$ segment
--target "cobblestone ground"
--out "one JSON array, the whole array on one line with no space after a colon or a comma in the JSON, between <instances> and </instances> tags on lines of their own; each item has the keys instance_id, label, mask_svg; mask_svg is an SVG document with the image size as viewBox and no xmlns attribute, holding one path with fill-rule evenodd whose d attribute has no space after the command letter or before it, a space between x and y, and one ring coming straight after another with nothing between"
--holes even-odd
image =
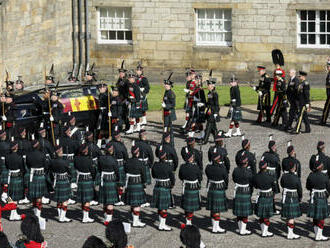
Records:
<instances>
[{"instance_id":1,"label":"cobblestone ground","mask_svg":"<svg viewBox=\"0 0 330 248\"><path fill-rule=\"evenodd\" d=\"M330 241L325 243L314 243L311 220L305 215L308 206L309 192L304 190L302 207L305 214L297 222L296 232L303 237L295 242L286 240L286 228L285 221L278 216L272 217L270 231L275 233L275 237L264 239L260 237L260 229L255 216L250 217L248 227L253 231L253 235L246 237L242 237L236 234L237 225L231 210L233 190L233 183L231 179L227 195L230 201L230 210L221 216L221 226L227 230L227 234L217 235L211 233L211 221L204 205L202 210L197 212L192 222L201 229L202 239L207 247L264 247L266 241L268 247L324 247L330 244ZM302 182L304 189L309 170L308 162L310 157L316 150L316 144L319 139L326 141L328 156L330 152L330 126L322 127L317 124L321 114L323 103L313 103L313 108L310 116L312 123L312 134L291 135L266 126L255 125L256 114L255 106L243 106L243 120L241 127L247 138L251 139L252 149L256 154L258 161L267 147L269 134L273 134L278 146L279 153L282 159L286 156L286 142L291 139L296 149L298 158L301 162L302 168ZM80 248L88 236L95 235L105 239L104 233L105 229L102 223L102 206L93 207L91 213L98 222L91 224L84 224L80 222L82 215L79 205L69 206L68 216L75 221L68 224L59 224L54 217L57 213L54 202L50 206L46 206L43 211L43 215L48 218L47 228L44 235L51 248L63 247ZM147 227L143 229L132 229L128 242L138 248L143 247L154 247L163 248L180 246L179 232L181 223L184 222L183 210L178 207L173 210L169 210L168 224L175 229L171 232L161 232L157 231L158 221L157 210L149 208L143 208L141 216L143 221L147 223ZM155 146L161 139L161 117L160 112L153 112L148 115L149 122L147 127L149 139L155 150ZM231 162L231 174L235 165L234 156L241 147L241 138L237 137L225 140ZM15 241L19 232L20 222L8 222L8 212L3 215L4 228L11 241ZM178 111L178 119L175 123L175 130L176 136L175 145L179 155L181 147L185 144L183 137L178 134L179 126L183 124L183 111ZM127 206L116 208L114 217L130 221L131 217ZM181 198L181 184L178 179L174 190L175 198L178 206ZM218 125L219 129L227 130L229 123L228 119L223 118ZM204 168L207 163L207 151L210 144L200 147L204 154ZM129 149L132 138L137 138L137 133L123 138ZM330 222L326 220L325 235L330 237ZM205 187L206 181L204 176L202 194L205 202L206 191ZM33 214L29 206L25 206L23 212ZM225 116L228 108L223 107L220 115ZM146 191L150 197L152 191L152 187L148 187ZM279 204L281 196L277 194L277 201ZM180 163L183 161L180 156Z\"/></svg>"}]
</instances>

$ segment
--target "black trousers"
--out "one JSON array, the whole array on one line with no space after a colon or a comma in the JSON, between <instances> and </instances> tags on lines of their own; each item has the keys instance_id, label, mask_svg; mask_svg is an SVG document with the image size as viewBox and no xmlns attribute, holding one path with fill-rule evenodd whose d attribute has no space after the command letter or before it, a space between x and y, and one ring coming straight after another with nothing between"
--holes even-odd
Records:
<instances>
[{"instance_id":1,"label":"black trousers","mask_svg":"<svg viewBox=\"0 0 330 248\"><path fill-rule=\"evenodd\" d=\"M208 142L210 134L212 133L214 139L214 141L217 134L217 128L216 121L214 119L210 119L208 120L207 121L207 122L205 130L205 135L203 143L206 144Z\"/></svg>"},{"instance_id":2,"label":"black trousers","mask_svg":"<svg viewBox=\"0 0 330 248\"><path fill-rule=\"evenodd\" d=\"M171 117L167 116L168 117L164 117L164 132L169 132L170 134L170 144L171 144L173 148L174 146L174 135L173 130Z\"/></svg>"},{"instance_id":3,"label":"black trousers","mask_svg":"<svg viewBox=\"0 0 330 248\"><path fill-rule=\"evenodd\" d=\"M325 103L322 116L321 123L321 124L325 125L329 116L330 104L330 94L329 96L328 94L327 99Z\"/></svg>"},{"instance_id":4,"label":"black trousers","mask_svg":"<svg viewBox=\"0 0 330 248\"><path fill-rule=\"evenodd\" d=\"M293 101L289 101L290 105L289 113L289 117L287 125L287 128L291 128L292 124L294 120L298 114L298 105L296 101L292 100Z\"/></svg>"},{"instance_id":5,"label":"black trousers","mask_svg":"<svg viewBox=\"0 0 330 248\"><path fill-rule=\"evenodd\" d=\"M303 107L300 107L300 111L298 120L296 128L296 133L299 133L301 129L302 122L304 122L306 132L310 132L311 128L310 130L310 124L308 116L307 110L305 106L301 106Z\"/></svg>"}]
</instances>

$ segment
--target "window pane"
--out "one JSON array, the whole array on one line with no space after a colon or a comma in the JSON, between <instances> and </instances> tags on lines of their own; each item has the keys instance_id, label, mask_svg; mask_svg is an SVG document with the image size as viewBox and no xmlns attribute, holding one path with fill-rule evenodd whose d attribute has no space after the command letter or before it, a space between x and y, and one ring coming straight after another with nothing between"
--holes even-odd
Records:
<instances>
[{"instance_id":1,"label":"window pane","mask_svg":"<svg viewBox=\"0 0 330 248\"><path fill-rule=\"evenodd\" d=\"M124 31L117 31L117 39L120 40L124 40Z\"/></svg>"},{"instance_id":2,"label":"window pane","mask_svg":"<svg viewBox=\"0 0 330 248\"><path fill-rule=\"evenodd\" d=\"M308 35L308 44L316 44L316 37L315 36L317 35L313 34L309 34L311 35Z\"/></svg>"},{"instance_id":3,"label":"window pane","mask_svg":"<svg viewBox=\"0 0 330 248\"><path fill-rule=\"evenodd\" d=\"M301 20L307 20L307 11L301 11Z\"/></svg>"},{"instance_id":4,"label":"window pane","mask_svg":"<svg viewBox=\"0 0 330 248\"><path fill-rule=\"evenodd\" d=\"M116 31L111 31L109 32L110 36L110 40L116 40Z\"/></svg>"},{"instance_id":5,"label":"window pane","mask_svg":"<svg viewBox=\"0 0 330 248\"><path fill-rule=\"evenodd\" d=\"M326 11L320 11L320 20L325 20L326 18Z\"/></svg>"},{"instance_id":6,"label":"window pane","mask_svg":"<svg viewBox=\"0 0 330 248\"><path fill-rule=\"evenodd\" d=\"M320 32L325 32L325 26L326 28L325 23L325 22L320 22Z\"/></svg>"},{"instance_id":7,"label":"window pane","mask_svg":"<svg viewBox=\"0 0 330 248\"><path fill-rule=\"evenodd\" d=\"M320 37L320 44L326 44L326 35L325 34L321 34Z\"/></svg>"},{"instance_id":8,"label":"window pane","mask_svg":"<svg viewBox=\"0 0 330 248\"><path fill-rule=\"evenodd\" d=\"M327 32L330 32L330 22L327 22Z\"/></svg>"},{"instance_id":9,"label":"window pane","mask_svg":"<svg viewBox=\"0 0 330 248\"><path fill-rule=\"evenodd\" d=\"M108 16L114 18L115 18L115 12L116 12L114 8L110 8L109 10L108 8Z\"/></svg>"},{"instance_id":10,"label":"window pane","mask_svg":"<svg viewBox=\"0 0 330 248\"><path fill-rule=\"evenodd\" d=\"M214 11L209 9L209 10L206 11L206 18L211 19L215 18L214 17Z\"/></svg>"},{"instance_id":11,"label":"window pane","mask_svg":"<svg viewBox=\"0 0 330 248\"><path fill-rule=\"evenodd\" d=\"M132 40L132 31L126 31L126 40Z\"/></svg>"},{"instance_id":12,"label":"window pane","mask_svg":"<svg viewBox=\"0 0 330 248\"><path fill-rule=\"evenodd\" d=\"M103 8L101 8L100 11L100 17L106 17L107 15L107 10Z\"/></svg>"},{"instance_id":13,"label":"window pane","mask_svg":"<svg viewBox=\"0 0 330 248\"><path fill-rule=\"evenodd\" d=\"M301 22L301 32L306 32L307 30L307 23L305 22Z\"/></svg>"},{"instance_id":14,"label":"window pane","mask_svg":"<svg viewBox=\"0 0 330 248\"><path fill-rule=\"evenodd\" d=\"M205 10L203 9L199 9L198 12L198 18L200 19L201 18L205 18Z\"/></svg>"},{"instance_id":15,"label":"window pane","mask_svg":"<svg viewBox=\"0 0 330 248\"><path fill-rule=\"evenodd\" d=\"M306 34L302 34L301 37L301 44L307 44L307 35Z\"/></svg>"},{"instance_id":16,"label":"window pane","mask_svg":"<svg viewBox=\"0 0 330 248\"><path fill-rule=\"evenodd\" d=\"M308 20L315 20L315 18L316 12L314 11L308 11Z\"/></svg>"},{"instance_id":17,"label":"window pane","mask_svg":"<svg viewBox=\"0 0 330 248\"><path fill-rule=\"evenodd\" d=\"M327 11L327 20L330 20L330 11Z\"/></svg>"},{"instance_id":18,"label":"window pane","mask_svg":"<svg viewBox=\"0 0 330 248\"><path fill-rule=\"evenodd\" d=\"M226 9L224 12L225 16L225 19L227 19L231 20L231 10L230 9Z\"/></svg>"},{"instance_id":19,"label":"window pane","mask_svg":"<svg viewBox=\"0 0 330 248\"><path fill-rule=\"evenodd\" d=\"M226 33L225 36L225 41L227 42L231 42L232 40L232 33Z\"/></svg>"},{"instance_id":20,"label":"window pane","mask_svg":"<svg viewBox=\"0 0 330 248\"><path fill-rule=\"evenodd\" d=\"M108 31L101 31L101 39L103 40L107 40L108 38Z\"/></svg>"},{"instance_id":21,"label":"window pane","mask_svg":"<svg viewBox=\"0 0 330 248\"><path fill-rule=\"evenodd\" d=\"M308 32L315 32L315 22L309 22L308 25Z\"/></svg>"},{"instance_id":22,"label":"window pane","mask_svg":"<svg viewBox=\"0 0 330 248\"><path fill-rule=\"evenodd\" d=\"M330 35L327 35L327 44L330 45Z\"/></svg>"},{"instance_id":23,"label":"window pane","mask_svg":"<svg viewBox=\"0 0 330 248\"><path fill-rule=\"evenodd\" d=\"M231 31L231 21L226 21L225 24L225 31Z\"/></svg>"},{"instance_id":24,"label":"window pane","mask_svg":"<svg viewBox=\"0 0 330 248\"><path fill-rule=\"evenodd\" d=\"M215 10L215 19L222 19L222 11L220 9L216 9L218 10Z\"/></svg>"}]
</instances>

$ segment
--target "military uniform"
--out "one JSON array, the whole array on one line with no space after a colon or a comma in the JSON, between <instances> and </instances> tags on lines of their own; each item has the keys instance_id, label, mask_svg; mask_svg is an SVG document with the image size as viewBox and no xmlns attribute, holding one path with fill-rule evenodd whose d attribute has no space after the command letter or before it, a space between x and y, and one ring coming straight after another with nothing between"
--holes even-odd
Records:
<instances>
[{"instance_id":1,"label":"military uniform","mask_svg":"<svg viewBox=\"0 0 330 248\"><path fill-rule=\"evenodd\" d=\"M260 111L258 117L257 122L262 122L263 116L263 111L266 111L267 122L271 122L271 118L270 109L271 108L270 99L271 78L270 78L266 73L262 75L259 81L259 85L254 88L258 93L259 91L258 105L257 109Z\"/></svg>"},{"instance_id":2,"label":"military uniform","mask_svg":"<svg viewBox=\"0 0 330 248\"><path fill-rule=\"evenodd\" d=\"M287 104L286 87L286 83L284 78L280 78L277 82L276 86L277 90L276 91L277 97L274 101L278 101L276 110L274 118L272 125L275 126L277 126L279 122L280 116L282 119L282 126L284 130L287 125L288 121L287 116ZM281 73L282 77L284 76Z\"/></svg>"},{"instance_id":3,"label":"military uniform","mask_svg":"<svg viewBox=\"0 0 330 248\"><path fill-rule=\"evenodd\" d=\"M2 186L3 193L7 193L8 188L3 185L8 185L8 171L5 165L5 158L10 152L10 144L8 141L4 140L0 140L0 159L1 157L0 164L0 169L1 173L0 182ZM4 137L5 133L5 131L1 130L0 133L0 137Z\"/></svg>"},{"instance_id":4,"label":"military uniform","mask_svg":"<svg viewBox=\"0 0 330 248\"><path fill-rule=\"evenodd\" d=\"M125 124L126 125L126 129L128 129L129 125L128 116L129 111L128 110L128 100L127 102L128 96L128 81L126 77L123 78L119 77L116 84L116 88L117 86L119 91L119 96L123 104L122 107L123 107L122 112L121 118ZM126 72L126 69L125 71L122 72Z\"/></svg>"},{"instance_id":5,"label":"military uniform","mask_svg":"<svg viewBox=\"0 0 330 248\"><path fill-rule=\"evenodd\" d=\"M297 117L298 113L298 109L299 103L297 94L298 92L299 80L296 76L292 78L291 77L289 83L288 81L287 93L287 97L290 105L289 114L289 119L286 128L288 130L292 129L292 124L294 120Z\"/></svg>"},{"instance_id":6,"label":"military uniform","mask_svg":"<svg viewBox=\"0 0 330 248\"><path fill-rule=\"evenodd\" d=\"M208 159L211 163L212 159L212 155L214 151L215 148L217 152L220 153L220 154L229 175L230 169L230 161L228 157L228 153L226 149L227 148L222 147L222 145L218 144L216 144L216 145L209 148L208 153Z\"/></svg>"},{"instance_id":7,"label":"military uniform","mask_svg":"<svg viewBox=\"0 0 330 248\"><path fill-rule=\"evenodd\" d=\"M125 172L124 166L126 163L128 159L128 153L126 148L123 142L114 139L111 141L111 145L112 143L114 147L114 157L115 157L118 164L119 176L119 186L121 187L125 186L126 177Z\"/></svg>"},{"instance_id":8,"label":"military uniform","mask_svg":"<svg viewBox=\"0 0 330 248\"><path fill-rule=\"evenodd\" d=\"M162 142L161 144L156 147L155 154L158 159L159 157L159 151L161 146L163 147L162 149L166 152L167 156L166 162L167 164L171 169L174 173L177 169L178 165L178 158L177 153L174 147L169 144L170 143Z\"/></svg>"},{"instance_id":9,"label":"military uniform","mask_svg":"<svg viewBox=\"0 0 330 248\"><path fill-rule=\"evenodd\" d=\"M320 151L316 154L311 156L309 164L310 166L311 171L313 171L313 164L315 163L317 156L320 162L321 161L323 165L322 173L329 177L330 161L330 157L329 157L322 152Z\"/></svg>"},{"instance_id":10,"label":"military uniform","mask_svg":"<svg viewBox=\"0 0 330 248\"><path fill-rule=\"evenodd\" d=\"M240 158L242 153L244 152L244 154L247 158L248 160L248 164L247 169L251 171L252 175L255 175L256 173L256 159L255 154L251 152L247 149L247 145L251 142L246 139L245 138L242 142L242 149L237 152L235 156L235 161L237 165L240 163Z\"/></svg>"},{"instance_id":11,"label":"military uniform","mask_svg":"<svg viewBox=\"0 0 330 248\"><path fill-rule=\"evenodd\" d=\"M274 190L274 194L276 194L280 193L280 190L278 181L281 175L281 172L280 159L278 154L270 149L270 150L266 152L261 156L263 156L265 161L267 162L268 166L267 165L268 172L267 172L273 179L275 187Z\"/></svg>"},{"instance_id":12,"label":"military uniform","mask_svg":"<svg viewBox=\"0 0 330 248\"><path fill-rule=\"evenodd\" d=\"M329 69L326 79L326 91L327 99L324 106L321 122L321 125L325 125L327 121L329 115L330 107L330 71ZM330 64L328 61L328 66L329 68Z\"/></svg>"},{"instance_id":13,"label":"military uniform","mask_svg":"<svg viewBox=\"0 0 330 248\"><path fill-rule=\"evenodd\" d=\"M142 115L141 106L142 108L141 99L141 94L139 86L135 83L129 83L128 86L128 100L130 104L129 107L129 117L132 118L140 118Z\"/></svg>"},{"instance_id":14,"label":"military uniform","mask_svg":"<svg viewBox=\"0 0 330 248\"><path fill-rule=\"evenodd\" d=\"M140 154L138 159L142 162L145 170L146 180L146 184L149 185L151 184L151 176L150 169L152 166L154 162L154 157L152 149L150 145L146 141L139 139L141 140L136 141L135 144L138 148L139 147Z\"/></svg>"},{"instance_id":15,"label":"military uniform","mask_svg":"<svg viewBox=\"0 0 330 248\"><path fill-rule=\"evenodd\" d=\"M302 121L304 122L305 126L305 132L308 133L311 131L310 126L310 124L307 112L310 106L310 86L308 81L304 80L299 84L298 89L298 94L297 94L299 101L299 115L297 124L295 132L298 133L300 132ZM301 75L306 76L308 74L304 72L300 72Z\"/></svg>"},{"instance_id":16,"label":"military uniform","mask_svg":"<svg viewBox=\"0 0 330 248\"><path fill-rule=\"evenodd\" d=\"M294 157L293 157L289 155L289 156L283 159L282 162L282 170L284 174L289 173L290 165L292 162L295 166L296 164L296 171L293 173L298 176L299 180L301 177L301 164L299 160Z\"/></svg>"},{"instance_id":17,"label":"military uniform","mask_svg":"<svg viewBox=\"0 0 330 248\"><path fill-rule=\"evenodd\" d=\"M186 156L186 149L188 149L188 151L194 155L195 162L200 170L203 171L203 156L202 152L195 149L193 143L194 145L195 141L194 138L189 137L186 141L187 141L187 146L183 147L182 146L181 153L182 159L185 160ZM185 162L187 162L186 160Z\"/></svg>"},{"instance_id":18,"label":"military uniform","mask_svg":"<svg viewBox=\"0 0 330 248\"><path fill-rule=\"evenodd\" d=\"M172 125L173 121L175 121L177 119L175 110L176 104L176 97L174 92L170 89L169 90L165 90L163 98L163 107L163 125L166 130L170 132L171 139L171 143L174 147L174 138ZM164 83L172 85L173 83L170 81L167 82L165 79Z\"/></svg>"},{"instance_id":19,"label":"military uniform","mask_svg":"<svg viewBox=\"0 0 330 248\"><path fill-rule=\"evenodd\" d=\"M137 78L136 83L139 87L141 92L141 98L142 104L141 108L143 116L145 116L146 112L148 109L148 105L147 94L148 94L150 90L150 86L147 78L146 78L143 74L138 77Z\"/></svg>"}]
</instances>

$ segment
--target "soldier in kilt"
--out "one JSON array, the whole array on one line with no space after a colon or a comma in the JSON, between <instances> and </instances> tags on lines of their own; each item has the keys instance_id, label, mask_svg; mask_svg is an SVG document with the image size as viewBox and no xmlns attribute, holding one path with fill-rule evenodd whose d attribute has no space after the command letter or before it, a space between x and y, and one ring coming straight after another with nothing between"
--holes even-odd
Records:
<instances>
[{"instance_id":1,"label":"soldier in kilt","mask_svg":"<svg viewBox=\"0 0 330 248\"><path fill-rule=\"evenodd\" d=\"M146 177L143 163L138 159L139 155L139 148L133 143L131 148L132 158L128 159L125 167L126 177L125 196L125 200L126 204L131 206L131 210L133 219L133 227L137 227L141 228L145 227L146 224L140 221L140 215L141 205L146 203L146 195L144 189L146 181Z\"/></svg>"},{"instance_id":2,"label":"soldier in kilt","mask_svg":"<svg viewBox=\"0 0 330 248\"><path fill-rule=\"evenodd\" d=\"M231 86L230 90L231 104L230 108L231 116L231 120L228 132L224 135L229 138L232 136L242 136L239 125L239 120L240 122L242 118L241 107L241 102L240 91L237 78L236 78L234 74L231 78L230 84ZM236 129L236 132L232 134L233 129L234 125Z\"/></svg>"},{"instance_id":3,"label":"soldier in kilt","mask_svg":"<svg viewBox=\"0 0 330 248\"><path fill-rule=\"evenodd\" d=\"M187 146L183 147L182 146L181 153L182 159L185 160L186 156L186 150L187 148L189 152L193 153L195 162L196 162L201 171L203 171L203 156L202 151L197 151L199 150L195 149L195 145L196 143L195 138L191 137L187 137L186 140L186 142Z\"/></svg>"},{"instance_id":4,"label":"soldier in kilt","mask_svg":"<svg viewBox=\"0 0 330 248\"><path fill-rule=\"evenodd\" d=\"M328 176L330 175L330 157L325 154L325 142L323 141L319 141L317 144L317 154L314 154L311 156L309 164L310 164L310 170L313 171L316 158L318 155L318 160L322 162L323 166L322 173L323 173Z\"/></svg>"},{"instance_id":5,"label":"soldier in kilt","mask_svg":"<svg viewBox=\"0 0 330 248\"><path fill-rule=\"evenodd\" d=\"M5 156L5 164L6 168L8 171L9 175L7 179L8 185L8 196L13 200L15 204L24 198L24 190L23 177L25 172L25 168L23 158L22 156L18 154L18 144L15 140L10 143L10 153ZM17 209L13 210L12 209L9 220L13 221L20 220L21 220L21 216L17 214Z\"/></svg>"},{"instance_id":6,"label":"soldier in kilt","mask_svg":"<svg viewBox=\"0 0 330 248\"><path fill-rule=\"evenodd\" d=\"M160 221L158 229L162 231L170 231L173 229L166 225L167 214L168 216L167 211L171 206L172 201L171 188L173 188L175 184L175 176L170 166L168 166L166 162L167 158L167 154L162 145L159 150L159 161L154 164L152 168L152 175L156 182L153 192L152 208L158 208L159 219Z\"/></svg>"},{"instance_id":7,"label":"soldier in kilt","mask_svg":"<svg viewBox=\"0 0 330 248\"><path fill-rule=\"evenodd\" d=\"M57 205L59 222L69 222L72 220L68 218L67 219L66 215L68 207L68 204L72 194L70 184L70 178L71 174L69 162L68 160L63 159L63 147L58 144L55 148L56 157L50 161L50 168L51 174L54 180L53 181L54 195L53 200L57 202Z\"/></svg>"},{"instance_id":8,"label":"soldier in kilt","mask_svg":"<svg viewBox=\"0 0 330 248\"><path fill-rule=\"evenodd\" d=\"M148 111L148 105L147 94L148 94L150 90L150 86L147 77L144 76L143 72L143 68L141 64L139 63L136 69L137 78L136 82L140 89L141 95L141 100L142 104L141 108L142 112L142 118L140 118L140 123L141 125L145 125L147 124L146 113L147 109Z\"/></svg>"},{"instance_id":9,"label":"soldier in kilt","mask_svg":"<svg viewBox=\"0 0 330 248\"><path fill-rule=\"evenodd\" d=\"M179 178L183 184L183 191L182 195L181 206L185 212L186 224L191 226L194 212L201 209L201 203L199 191L200 191L202 178L202 172L195 162L194 155L193 153L189 152L189 150L185 148L185 159L186 163L182 164L179 171Z\"/></svg>"},{"instance_id":10,"label":"soldier in kilt","mask_svg":"<svg viewBox=\"0 0 330 248\"><path fill-rule=\"evenodd\" d=\"M299 217L302 215L301 211L300 204L302 197L302 188L300 178L295 174L297 167L295 163L292 160L289 164L289 172L284 174L281 179L281 187L283 188L282 207L282 213L281 211L282 218L287 218L287 224L288 230L287 239L291 240L292 239L299 239L301 236L294 234L293 230L295 226L294 223L294 219Z\"/></svg>"},{"instance_id":11,"label":"soldier in kilt","mask_svg":"<svg viewBox=\"0 0 330 248\"><path fill-rule=\"evenodd\" d=\"M228 210L227 204L227 200L225 191L228 187L228 174L226 169L221 158L221 154L215 149L212 155L212 163L207 165L205 172L207 176L208 180L207 191L207 205L206 209L210 211L211 215L212 223L212 233L225 233L226 231L219 226L220 218L220 214Z\"/></svg>"},{"instance_id":12,"label":"soldier in kilt","mask_svg":"<svg viewBox=\"0 0 330 248\"><path fill-rule=\"evenodd\" d=\"M104 224L108 226L108 223L112 221L113 214L114 210L114 204L119 201L117 189L118 182L119 176L118 164L114 156L114 147L112 143L107 143L105 150L105 155L99 156L98 161L98 169L101 176L99 191L99 196L98 201L103 204L104 208L103 207L104 213Z\"/></svg>"},{"instance_id":13,"label":"soldier in kilt","mask_svg":"<svg viewBox=\"0 0 330 248\"><path fill-rule=\"evenodd\" d=\"M276 142L273 140L273 136L271 135L270 135L268 147L269 151L267 151L262 155L267 163L267 169L268 169L267 173L273 177L274 182L275 186L274 191L274 205L273 203L274 210L274 214L280 214L280 210L276 210L275 199L275 195L279 193L280 193L279 180L279 179L281 175L281 171L280 158L278 153L277 152Z\"/></svg>"},{"instance_id":14,"label":"soldier in kilt","mask_svg":"<svg viewBox=\"0 0 330 248\"><path fill-rule=\"evenodd\" d=\"M1 201L6 202L8 197L8 171L5 164L5 156L9 154L10 150L10 144L7 140L7 135L5 131L3 130L2 129L0 124L0 181L2 189Z\"/></svg>"},{"instance_id":15,"label":"soldier in kilt","mask_svg":"<svg viewBox=\"0 0 330 248\"><path fill-rule=\"evenodd\" d=\"M125 204L123 200L122 199L124 186L125 186L126 179L126 175L124 166L126 162L128 159L128 154L127 149L124 144L121 140L121 137L119 129L117 125L116 126L112 135L113 140L109 143L112 143L114 147L114 156L116 159L118 167L119 173L118 191L119 201L119 202L114 204L117 206L120 206Z\"/></svg>"},{"instance_id":16,"label":"soldier in kilt","mask_svg":"<svg viewBox=\"0 0 330 248\"><path fill-rule=\"evenodd\" d=\"M216 136L215 139L215 145L210 147L208 151L208 158L209 162L212 162L212 155L214 152L215 147L218 153L219 151L222 159L223 161L229 175L230 169L230 161L228 157L228 152L224 145L224 138L223 131L219 131Z\"/></svg>"},{"instance_id":17,"label":"soldier in kilt","mask_svg":"<svg viewBox=\"0 0 330 248\"><path fill-rule=\"evenodd\" d=\"M244 155L247 157L248 161L248 164L247 169L249 169L252 173L253 177L256 173L256 158L255 153L253 153L250 151L251 147L251 142L243 136L242 137L242 141L241 146L242 144L242 149L237 152L235 157L235 161L238 166L240 163L241 155L244 151Z\"/></svg>"},{"instance_id":18,"label":"soldier in kilt","mask_svg":"<svg viewBox=\"0 0 330 248\"><path fill-rule=\"evenodd\" d=\"M291 144L291 141L288 142L287 151L288 157L284 158L282 161L282 167L283 173L289 173L291 163L295 164L296 168L296 169L294 172L294 174L298 176L299 180L301 177L301 165L299 160L297 159L296 158L296 153L294 148Z\"/></svg>"},{"instance_id":19,"label":"soldier in kilt","mask_svg":"<svg viewBox=\"0 0 330 248\"><path fill-rule=\"evenodd\" d=\"M330 188L329 178L322 172L323 168L323 163L317 156L314 165L314 170L308 177L306 183L306 187L311 193L311 194L307 216L313 219L313 223L315 235L315 241L327 241L328 237L323 236L324 223L324 219L329 216L329 210L327 197L329 196Z\"/></svg>"},{"instance_id":20,"label":"soldier in kilt","mask_svg":"<svg viewBox=\"0 0 330 248\"><path fill-rule=\"evenodd\" d=\"M268 165L262 156L259 166L260 170L259 173L254 176L252 181L253 187L258 190L258 194L256 200L255 210L255 214L259 217L259 221L262 233L261 234L262 237L270 237L274 234L268 231L270 223L269 218L273 216L274 212L273 203L274 205L273 198L275 186L275 183L272 176L267 173L267 169Z\"/></svg>"},{"instance_id":21,"label":"soldier in kilt","mask_svg":"<svg viewBox=\"0 0 330 248\"><path fill-rule=\"evenodd\" d=\"M26 164L30 172L28 184L28 198L33 202L34 212L37 217L42 221L44 219L41 217L42 203L42 199L47 193L46 177L45 174L48 173L48 166L46 162L46 156L41 150L40 144L38 140L33 140L32 143L33 151L28 153L26 159Z\"/></svg>"},{"instance_id":22,"label":"soldier in kilt","mask_svg":"<svg viewBox=\"0 0 330 248\"><path fill-rule=\"evenodd\" d=\"M87 144L82 144L79 149L78 155L74 159L74 166L77 171L77 201L81 203L82 205L83 216L82 223L91 223L95 220L89 217L90 207L90 203L94 198L94 186L95 170L92 164L92 160L89 155L89 150Z\"/></svg>"},{"instance_id":23,"label":"soldier in kilt","mask_svg":"<svg viewBox=\"0 0 330 248\"><path fill-rule=\"evenodd\" d=\"M251 231L247 230L248 216L252 215L253 213L251 198L253 190L252 183L253 175L254 175L250 169L248 169L249 163L249 158L247 152L243 150L236 155L237 161L237 166L234 170L232 176L233 180L235 184L235 188L233 200L233 213L237 218L238 225L239 229L239 235L250 235Z\"/></svg>"}]
</instances>

